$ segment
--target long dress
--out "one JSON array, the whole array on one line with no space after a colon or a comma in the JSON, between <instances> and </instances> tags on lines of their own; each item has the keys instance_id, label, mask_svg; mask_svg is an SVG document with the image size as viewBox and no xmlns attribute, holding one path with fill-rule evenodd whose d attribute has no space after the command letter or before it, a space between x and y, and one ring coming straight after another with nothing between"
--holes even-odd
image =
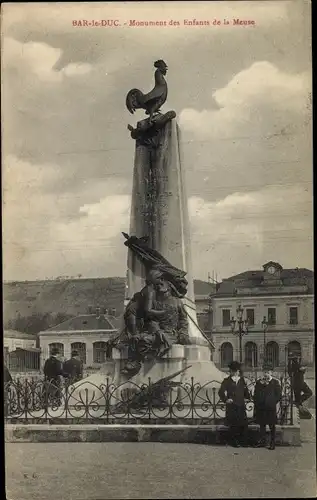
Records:
<instances>
[{"instance_id":1,"label":"long dress","mask_svg":"<svg viewBox=\"0 0 317 500\"><path fill-rule=\"evenodd\" d=\"M243 427L247 425L247 417L245 403L245 399L250 399L250 394L245 381L243 377L240 378L236 384L230 375L229 377L225 378L222 383L218 393L220 398L226 405L226 415L225 420L226 424L230 427ZM230 403L227 403L228 398L234 402Z\"/></svg>"}]
</instances>

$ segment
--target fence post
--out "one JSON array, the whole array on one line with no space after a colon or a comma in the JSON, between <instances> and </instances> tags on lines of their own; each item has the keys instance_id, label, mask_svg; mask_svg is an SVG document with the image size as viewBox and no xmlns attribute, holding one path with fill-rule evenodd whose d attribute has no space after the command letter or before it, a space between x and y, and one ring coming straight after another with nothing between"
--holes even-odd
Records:
<instances>
[{"instance_id":1,"label":"fence post","mask_svg":"<svg viewBox=\"0 0 317 500\"><path fill-rule=\"evenodd\" d=\"M194 377L191 377L191 399L190 397L191 405L191 417L193 420L194 416L194 406L195 402L194 391L195 390L194 383Z\"/></svg>"},{"instance_id":2,"label":"fence post","mask_svg":"<svg viewBox=\"0 0 317 500\"><path fill-rule=\"evenodd\" d=\"M217 406L216 399L216 389L214 386L212 389L213 399L212 403L213 411L213 418L212 423L216 423L217 408L215 407Z\"/></svg>"},{"instance_id":3,"label":"fence post","mask_svg":"<svg viewBox=\"0 0 317 500\"><path fill-rule=\"evenodd\" d=\"M290 409L291 413L290 418L290 424L293 425L293 405L293 377L290 377Z\"/></svg>"},{"instance_id":4,"label":"fence post","mask_svg":"<svg viewBox=\"0 0 317 500\"><path fill-rule=\"evenodd\" d=\"M148 401L148 418L151 419L152 408L152 404L153 396L154 396L151 390L151 379L149 376L148 381L148 396L149 394ZM159 398L161 395L160 393L160 395Z\"/></svg>"},{"instance_id":5,"label":"fence post","mask_svg":"<svg viewBox=\"0 0 317 500\"><path fill-rule=\"evenodd\" d=\"M110 405L110 401L109 384L109 377L107 377L106 380L106 395L105 399L106 409L106 422L108 425L109 421Z\"/></svg>"},{"instance_id":6,"label":"fence post","mask_svg":"<svg viewBox=\"0 0 317 500\"><path fill-rule=\"evenodd\" d=\"M64 387L65 391L65 400L64 402L65 416L66 421L68 417L68 413L69 395L69 384L68 379L66 379Z\"/></svg>"},{"instance_id":7,"label":"fence post","mask_svg":"<svg viewBox=\"0 0 317 500\"><path fill-rule=\"evenodd\" d=\"M28 419L28 385L28 381L29 380L25 379L24 384L24 411L26 422Z\"/></svg>"}]
</instances>

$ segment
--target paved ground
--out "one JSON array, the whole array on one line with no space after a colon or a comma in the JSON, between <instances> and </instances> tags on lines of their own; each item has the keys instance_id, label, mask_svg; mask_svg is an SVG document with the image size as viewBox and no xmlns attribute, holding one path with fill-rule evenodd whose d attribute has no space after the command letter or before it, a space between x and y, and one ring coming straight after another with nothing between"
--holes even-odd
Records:
<instances>
[{"instance_id":1,"label":"paved ground","mask_svg":"<svg viewBox=\"0 0 317 500\"><path fill-rule=\"evenodd\" d=\"M315 421L302 421L303 444L301 448L277 448L274 452L263 449L235 449L222 447L186 444L136 443L24 443L10 443L6 445L7 491L7 500L99 500L122 499L154 499L207 498L211 499L226 498L299 498L316 497L316 476Z\"/></svg>"}]
</instances>

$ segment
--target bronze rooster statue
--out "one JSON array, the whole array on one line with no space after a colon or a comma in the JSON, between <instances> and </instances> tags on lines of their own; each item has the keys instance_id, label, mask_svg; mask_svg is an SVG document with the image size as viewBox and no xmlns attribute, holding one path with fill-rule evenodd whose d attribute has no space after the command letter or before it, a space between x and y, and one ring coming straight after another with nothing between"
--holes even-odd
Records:
<instances>
[{"instance_id":1,"label":"bronze rooster statue","mask_svg":"<svg viewBox=\"0 0 317 500\"><path fill-rule=\"evenodd\" d=\"M126 99L126 107L132 115L136 109L145 109L147 115L148 113L151 123L154 114L160 111L160 107L166 102L168 92L167 83L164 77L166 74L168 69L166 63L162 60L158 60L154 63L154 67L157 68L154 75L155 81L155 86L149 93L145 94L140 89L131 89L128 93Z\"/></svg>"}]
</instances>

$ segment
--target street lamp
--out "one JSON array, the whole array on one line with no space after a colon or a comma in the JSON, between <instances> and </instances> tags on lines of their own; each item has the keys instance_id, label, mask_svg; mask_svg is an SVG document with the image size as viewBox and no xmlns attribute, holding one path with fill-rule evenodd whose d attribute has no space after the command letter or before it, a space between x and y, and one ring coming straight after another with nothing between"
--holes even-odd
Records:
<instances>
[{"instance_id":1,"label":"street lamp","mask_svg":"<svg viewBox=\"0 0 317 500\"><path fill-rule=\"evenodd\" d=\"M236 320L233 316L230 322L231 326L231 330L234 335L238 335L239 339L239 349L240 363L242 363L242 338L243 336L248 334L248 319L244 320L243 317L243 309L240 304L236 310L237 318ZM236 330L235 331L237 325L238 329Z\"/></svg>"},{"instance_id":2,"label":"street lamp","mask_svg":"<svg viewBox=\"0 0 317 500\"><path fill-rule=\"evenodd\" d=\"M267 320L266 317L267 316L264 316L262 321L263 335L263 362L267 361L266 360L266 335L268 328L269 325Z\"/></svg>"}]
</instances>

